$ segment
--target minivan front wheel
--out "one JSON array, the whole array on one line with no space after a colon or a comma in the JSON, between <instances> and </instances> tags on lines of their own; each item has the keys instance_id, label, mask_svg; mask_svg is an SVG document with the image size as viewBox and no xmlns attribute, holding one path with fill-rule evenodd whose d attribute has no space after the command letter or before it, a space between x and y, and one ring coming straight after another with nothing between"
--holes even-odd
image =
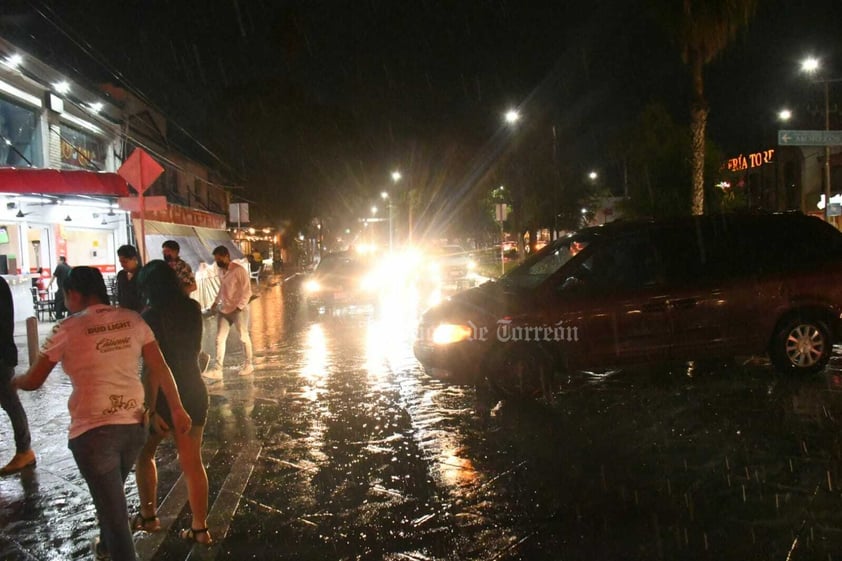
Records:
<instances>
[{"instance_id":1,"label":"minivan front wheel","mask_svg":"<svg viewBox=\"0 0 842 561\"><path fill-rule=\"evenodd\" d=\"M823 321L807 316L793 318L781 324L772 342L770 357L777 369L785 373L800 373L809 374L821 371L830 359L832 346L829 330Z\"/></svg>"},{"instance_id":2,"label":"minivan front wheel","mask_svg":"<svg viewBox=\"0 0 842 561\"><path fill-rule=\"evenodd\" d=\"M554 380L553 366L549 356L541 349L536 347L513 345L499 350L488 363L486 369L486 379L491 389L500 397L535 398L552 399Z\"/></svg>"}]
</instances>

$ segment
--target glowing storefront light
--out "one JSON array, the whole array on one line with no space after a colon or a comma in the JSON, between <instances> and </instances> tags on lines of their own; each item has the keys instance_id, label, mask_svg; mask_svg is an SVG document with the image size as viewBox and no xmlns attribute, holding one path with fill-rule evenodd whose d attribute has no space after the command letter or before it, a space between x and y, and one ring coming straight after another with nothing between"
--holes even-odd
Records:
<instances>
[{"instance_id":1,"label":"glowing storefront light","mask_svg":"<svg viewBox=\"0 0 842 561\"><path fill-rule=\"evenodd\" d=\"M63 81L52 84L55 91L63 95L70 92L70 84L66 81Z\"/></svg>"},{"instance_id":2,"label":"glowing storefront light","mask_svg":"<svg viewBox=\"0 0 842 561\"><path fill-rule=\"evenodd\" d=\"M63 113L61 116L62 120L70 123L85 129L91 132L102 135L105 132L99 127L90 122L67 113Z\"/></svg>"},{"instance_id":3,"label":"glowing storefront light","mask_svg":"<svg viewBox=\"0 0 842 561\"><path fill-rule=\"evenodd\" d=\"M0 91L29 104L36 107L42 107L42 103L39 98L23 91L12 85L0 80Z\"/></svg>"},{"instance_id":4,"label":"glowing storefront light","mask_svg":"<svg viewBox=\"0 0 842 561\"><path fill-rule=\"evenodd\" d=\"M19 54L12 54L2 61L4 65L12 69L16 69L21 65L23 61L23 57Z\"/></svg>"}]
</instances>

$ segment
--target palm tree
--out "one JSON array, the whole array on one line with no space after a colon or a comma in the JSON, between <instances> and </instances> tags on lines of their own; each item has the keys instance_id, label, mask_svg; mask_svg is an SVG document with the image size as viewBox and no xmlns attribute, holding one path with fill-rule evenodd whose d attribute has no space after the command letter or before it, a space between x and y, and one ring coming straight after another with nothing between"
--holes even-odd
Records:
<instances>
[{"instance_id":1,"label":"palm tree","mask_svg":"<svg viewBox=\"0 0 842 561\"><path fill-rule=\"evenodd\" d=\"M711 62L732 42L741 28L747 25L757 8L758 0L662 0L657 2L660 19L680 49L683 62L689 67L692 86L692 95L690 113L692 198L692 213L696 215L704 213L704 175L706 127L709 109L704 92L704 69Z\"/></svg>"}]
</instances>

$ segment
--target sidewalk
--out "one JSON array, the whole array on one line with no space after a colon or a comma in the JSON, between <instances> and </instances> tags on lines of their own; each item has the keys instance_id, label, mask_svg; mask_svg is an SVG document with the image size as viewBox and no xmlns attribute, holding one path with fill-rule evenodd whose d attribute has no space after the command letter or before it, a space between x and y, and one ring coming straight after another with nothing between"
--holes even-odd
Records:
<instances>
[{"instance_id":1,"label":"sidewalk","mask_svg":"<svg viewBox=\"0 0 842 561\"><path fill-rule=\"evenodd\" d=\"M11 476L0 478L0 558L4 561L28 561L54 559L78 560L91 558L90 542L98 533L95 511L86 485L67 446L68 413L67 402L72 388L59 363L38 391L18 393L28 417L37 463L36 467ZM174 445L168 438L160 446L158 456L160 515L164 531L153 534L136 533L135 538L139 559L146 560L161 557L213 559L218 552L216 548L203 548L172 538L176 530L189 524L189 516L185 517L187 497ZM243 448L221 445L214 436L214 430L209 427L205 438L204 459L211 475L224 480L221 490L215 482L211 502L214 507L208 520L218 536L224 535L242 492L239 482L248 479L240 473L249 470L257 453L247 441L238 439ZM230 417L230 405L244 389L242 382L228 386L219 383L209 387L212 396L208 422ZM25 317L15 323L15 339L19 353L18 374L30 367ZM8 417L3 412L0 416L0 459L4 464L14 453L14 440ZM218 476L210 464L223 452L234 454L235 463ZM216 321L209 317L204 324L203 349L213 351ZM130 512L137 511L138 501L133 473L127 480L126 491ZM283 281L283 277L269 276L253 291L259 296ZM56 322L37 322L38 349L49 334ZM229 340L229 351L236 360L240 345L235 336Z\"/></svg>"}]
</instances>

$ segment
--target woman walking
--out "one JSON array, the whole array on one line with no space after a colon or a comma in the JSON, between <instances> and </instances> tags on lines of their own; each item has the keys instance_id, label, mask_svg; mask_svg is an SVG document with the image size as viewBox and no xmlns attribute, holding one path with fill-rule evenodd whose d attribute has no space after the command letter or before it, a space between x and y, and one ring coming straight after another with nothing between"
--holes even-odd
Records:
<instances>
[{"instance_id":1,"label":"woman walking","mask_svg":"<svg viewBox=\"0 0 842 561\"><path fill-rule=\"evenodd\" d=\"M17 389L34 390L41 387L57 363L61 362L73 388L68 404L70 416L69 447L90 491L99 520L100 538L94 544L95 558L119 561L136 561L136 555L129 525L124 483L146 438L144 396L144 387L138 375L141 356L146 367L150 395L164 394L172 412L172 421L178 434L190 432L191 421L181 402L176 385L150 328L135 311L110 306L105 284L99 270L89 267L74 267L63 286L67 308L73 315L55 326L43 345L38 359L25 374L15 377L12 382Z\"/></svg>"},{"instance_id":2,"label":"woman walking","mask_svg":"<svg viewBox=\"0 0 842 561\"><path fill-rule=\"evenodd\" d=\"M208 409L208 393L199 368L198 358L201 348L203 321L199 303L185 294L174 270L163 260L153 260L143 267L138 276L139 286L149 305L143 316L159 341L163 355L171 369L183 402L193 422L191 430L186 433L173 433L180 463L186 480L192 516L191 526L180 533L182 538L204 544L210 544L212 539L207 527L208 495L208 481L201 454L203 431ZM171 433L172 422L166 400L158 396L150 434L139 456L136 471L137 486L140 499L140 512L133 520L133 528L137 530L154 531L161 527L157 515L157 470L155 460L156 449L162 440Z\"/></svg>"}]
</instances>

